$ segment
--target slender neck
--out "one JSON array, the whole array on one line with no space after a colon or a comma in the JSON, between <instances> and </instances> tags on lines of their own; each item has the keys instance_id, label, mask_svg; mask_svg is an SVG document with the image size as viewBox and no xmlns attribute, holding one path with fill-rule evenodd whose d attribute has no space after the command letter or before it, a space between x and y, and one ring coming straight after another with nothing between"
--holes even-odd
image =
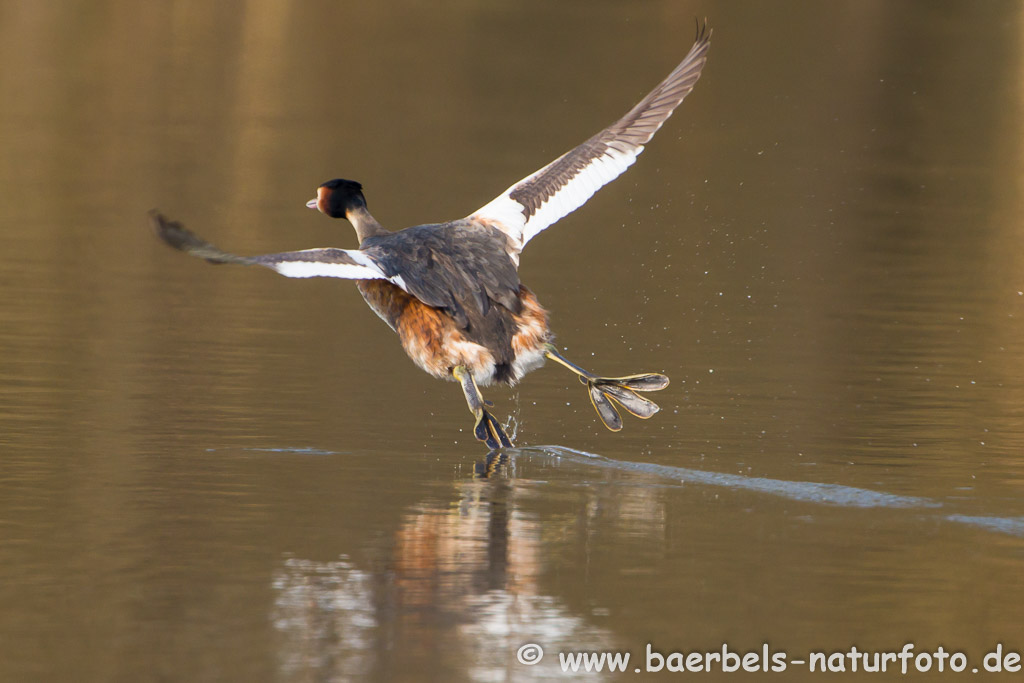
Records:
<instances>
[{"instance_id":1,"label":"slender neck","mask_svg":"<svg viewBox=\"0 0 1024 683\"><path fill-rule=\"evenodd\" d=\"M346 218L354 227L361 244L366 238L379 235L389 234L390 232L379 224L377 220L371 215L365 207L356 207L346 211Z\"/></svg>"}]
</instances>

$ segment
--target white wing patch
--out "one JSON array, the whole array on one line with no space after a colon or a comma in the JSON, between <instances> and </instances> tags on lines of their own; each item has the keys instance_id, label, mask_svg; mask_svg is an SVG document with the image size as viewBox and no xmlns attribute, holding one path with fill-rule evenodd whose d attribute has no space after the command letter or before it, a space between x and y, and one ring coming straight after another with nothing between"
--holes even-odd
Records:
<instances>
[{"instance_id":1,"label":"white wing patch","mask_svg":"<svg viewBox=\"0 0 1024 683\"><path fill-rule=\"evenodd\" d=\"M280 274L292 278L329 277L352 279L385 279L384 275L378 270L359 265L336 263L328 263L313 261L283 261L276 263L269 263L265 264Z\"/></svg>"},{"instance_id":2,"label":"white wing patch","mask_svg":"<svg viewBox=\"0 0 1024 683\"><path fill-rule=\"evenodd\" d=\"M150 212L150 218L157 235L171 247L212 263L227 263L241 265L256 265L268 268L291 278L329 277L360 280L385 279L408 292L405 282L398 273L389 278L377 261L363 251L337 248L319 248L254 256L242 256L223 251L186 229L178 222L169 220L155 210Z\"/></svg>"},{"instance_id":3,"label":"white wing patch","mask_svg":"<svg viewBox=\"0 0 1024 683\"><path fill-rule=\"evenodd\" d=\"M506 234L511 242L511 256L515 261L526 243L542 231L581 206L602 187L621 175L634 163L646 144L693 88L705 63L711 34L706 26L699 26L696 42L681 63L640 102L623 117L593 137L536 172L516 183L468 218L488 224Z\"/></svg>"},{"instance_id":4,"label":"white wing patch","mask_svg":"<svg viewBox=\"0 0 1024 683\"><path fill-rule=\"evenodd\" d=\"M352 279L386 279L407 291L403 280L399 274L389 278L375 261L362 251L334 248L321 248L253 257L253 262L274 270L284 276L294 278L329 277Z\"/></svg>"},{"instance_id":5,"label":"white wing patch","mask_svg":"<svg viewBox=\"0 0 1024 683\"><path fill-rule=\"evenodd\" d=\"M516 244L517 251L521 251L525 244L539 233L557 222L586 203L598 190L626 171L635 161L644 148L639 146L627 151L620 151L610 147L600 156L594 157L559 189L542 203L532 216L526 218L524 205L512 198L512 193L524 183L536 178L562 158L512 186L470 217L498 221Z\"/></svg>"}]
</instances>

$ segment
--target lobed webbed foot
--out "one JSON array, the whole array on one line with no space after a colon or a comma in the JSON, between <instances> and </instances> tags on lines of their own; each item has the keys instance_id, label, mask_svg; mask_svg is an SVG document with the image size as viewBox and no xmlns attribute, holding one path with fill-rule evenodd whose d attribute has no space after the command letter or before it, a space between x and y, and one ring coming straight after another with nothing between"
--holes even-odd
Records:
<instances>
[{"instance_id":1,"label":"lobed webbed foot","mask_svg":"<svg viewBox=\"0 0 1024 683\"><path fill-rule=\"evenodd\" d=\"M577 374L581 382L587 386L591 402L605 426L612 431L622 430L622 421L616 403L631 414L642 419L647 419L659 412L660 408L656 403L635 393L661 390L669 385L669 377L659 373L644 373L620 377L601 377L583 369L562 356L553 345L548 344L545 355Z\"/></svg>"}]
</instances>

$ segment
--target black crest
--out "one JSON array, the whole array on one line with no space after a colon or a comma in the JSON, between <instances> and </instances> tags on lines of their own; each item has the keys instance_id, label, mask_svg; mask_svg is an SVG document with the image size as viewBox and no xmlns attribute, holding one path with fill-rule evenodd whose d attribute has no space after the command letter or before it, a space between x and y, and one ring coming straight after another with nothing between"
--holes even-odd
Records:
<instances>
[{"instance_id":1,"label":"black crest","mask_svg":"<svg viewBox=\"0 0 1024 683\"><path fill-rule=\"evenodd\" d=\"M362 191L362 185L358 182L345 179L334 179L323 183L320 187L326 190L327 196L323 213L335 218L344 218L347 211L357 208L366 208L366 201Z\"/></svg>"}]
</instances>

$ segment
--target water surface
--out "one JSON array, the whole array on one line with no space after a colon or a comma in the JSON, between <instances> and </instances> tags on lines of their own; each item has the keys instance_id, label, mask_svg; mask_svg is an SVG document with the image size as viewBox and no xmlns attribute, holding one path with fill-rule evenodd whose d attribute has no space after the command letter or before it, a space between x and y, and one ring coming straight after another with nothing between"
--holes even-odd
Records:
<instances>
[{"instance_id":1,"label":"water surface","mask_svg":"<svg viewBox=\"0 0 1024 683\"><path fill-rule=\"evenodd\" d=\"M660 651L815 651L933 649L964 651L974 667L997 644L1024 652L1019 619L1024 565L1024 286L1021 9L1018 3L622 3L606 1L524 5L275 3L16 3L0 10L0 550L0 679L21 681L506 680L558 677L558 651L630 651L639 666L648 644ZM461 391L419 372L349 284L207 265L167 250L149 234L145 212L156 206L227 249L247 253L356 244L350 228L302 208L318 183L338 175L363 181L374 215L393 228L463 216L622 114L686 54L695 17L708 15L715 32L709 64L697 88L626 175L528 246L520 274L546 305L567 356L600 373L663 371L672 378L656 418L607 433L575 378L556 366L533 373L516 389L487 391L521 447L493 459L475 441ZM540 665L524 667L515 655L528 642L548 651ZM786 680L819 678L794 665Z\"/></svg>"}]
</instances>

